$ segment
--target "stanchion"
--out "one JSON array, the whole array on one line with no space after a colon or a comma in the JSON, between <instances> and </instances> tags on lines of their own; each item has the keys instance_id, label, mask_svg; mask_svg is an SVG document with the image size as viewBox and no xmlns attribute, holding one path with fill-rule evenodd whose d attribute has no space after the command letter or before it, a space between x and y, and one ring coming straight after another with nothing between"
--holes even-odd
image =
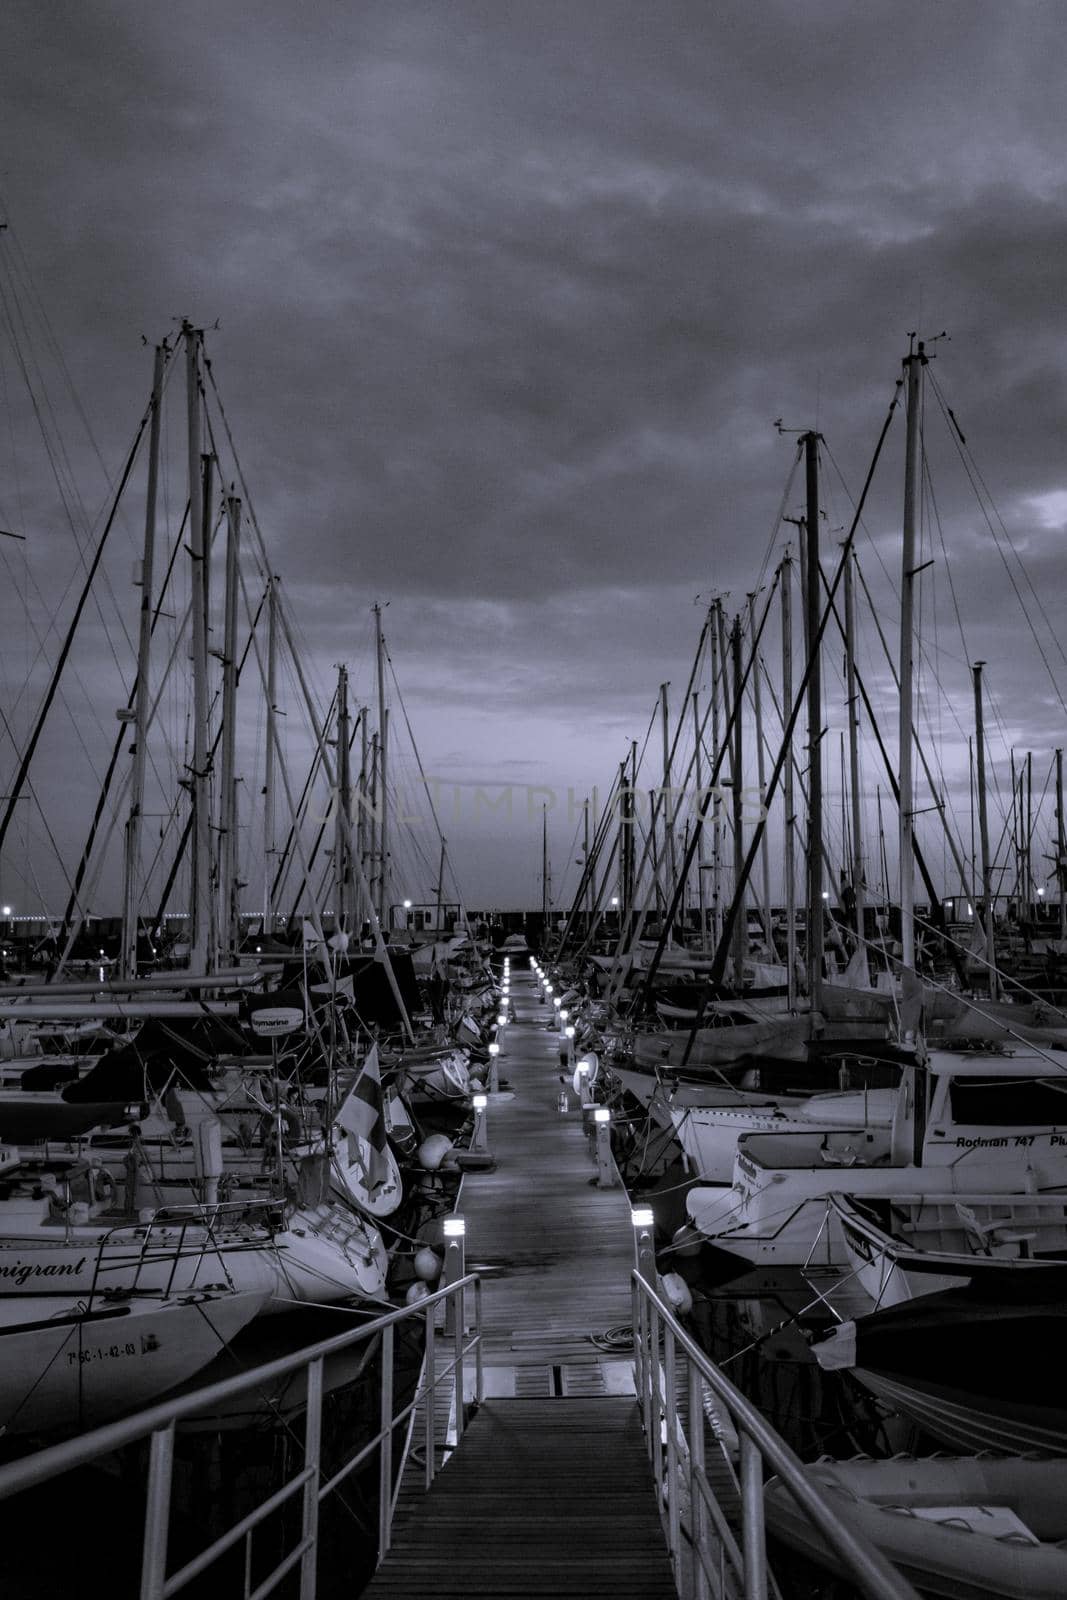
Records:
<instances>
[{"instance_id":1,"label":"stanchion","mask_svg":"<svg viewBox=\"0 0 1067 1600\"><path fill-rule=\"evenodd\" d=\"M594 1120L596 1136L597 1186L601 1188L614 1188L619 1186L618 1172L612 1155L610 1129L611 1113L607 1107L597 1107L594 1113Z\"/></svg>"},{"instance_id":2,"label":"stanchion","mask_svg":"<svg viewBox=\"0 0 1067 1600\"><path fill-rule=\"evenodd\" d=\"M655 1258L654 1231L654 1215L651 1206L631 1208L631 1220L634 1232L635 1267L640 1276L655 1290L658 1286Z\"/></svg>"},{"instance_id":3,"label":"stanchion","mask_svg":"<svg viewBox=\"0 0 1067 1600\"><path fill-rule=\"evenodd\" d=\"M444 1219L442 1230L445 1244L445 1255L441 1283L443 1288L455 1283L466 1275L465 1260L465 1219L457 1214ZM451 1296L446 1300L444 1329L447 1334L454 1334L457 1326L457 1301L466 1296ZM465 1314L459 1317L459 1325L465 1326Z\"/></svg>"},{"instance_id":4,"label":"stanchion","mask_svg":"<svg viewBox=\"0 0 1067 1600\"><path fill-rule=\"evenodd\" d=\"M488 1098L486 1094L476 1093L473 1097L472 1102L474 1110L474 1124L469 1149L473 1152L489 1154L487 1123L487 1114Z\"/></svg>"}]
</instances>

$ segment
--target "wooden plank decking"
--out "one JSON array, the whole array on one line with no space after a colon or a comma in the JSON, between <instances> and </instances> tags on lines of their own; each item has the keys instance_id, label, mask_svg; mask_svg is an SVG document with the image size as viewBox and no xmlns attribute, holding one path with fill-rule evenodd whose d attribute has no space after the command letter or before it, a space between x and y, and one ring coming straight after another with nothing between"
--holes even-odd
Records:
<instances>
[{"instance_id":1,"label":"wooden plank decking","mask_svg":"<svg viewBox=\"0 0 1067 1600\"><path fill-rule=\"evenodd\" d=\"M409 1477L401 1492L391 1551L364 1593L366 1600L407 1597L582 1595L671 1600L676 1595L633 1388L630 1354L598 1345L597 1339L631 1323L632 1232L626 1191L594 1186L595 1166L572 1093L570 1113L558 1112L559 1034L545 1029L552 1007L539 1005L524 959L511 978L516 1022L506 1029L499 1069L509 1088L489 1101L488 1141L497 1169L465 1174L457 1206L467 1223L467 1268L483 1274L483 1349L486 1399L427 1495L415 1490Z\"/></svg>"}]
</instances>

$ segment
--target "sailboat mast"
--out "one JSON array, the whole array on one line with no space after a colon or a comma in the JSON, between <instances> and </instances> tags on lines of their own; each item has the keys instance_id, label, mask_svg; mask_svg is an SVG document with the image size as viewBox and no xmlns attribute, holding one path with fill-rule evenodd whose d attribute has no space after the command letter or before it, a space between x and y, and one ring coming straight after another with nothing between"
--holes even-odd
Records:
<instances>
[{"instance_id":1,"label":"sailboat mast","mask_svg":"<svg viewBox=\"0 0 1067 1600\"><path fill-rule=\"evenodd\" d=\"M370 792L369 779L369 741L368 728L369 708L362 705L359 712L361 745L361 760L358 784L358 814L356 834L356 851L360 870L359 875L361 884L369 878L371 868L368 856L368 808ZM363 920L370 921L371 905L362 903L362 886L360 892L359 925L358 931L361 937Z\"/></svg>"},{"instance_id":2,"label":"sailboat mast","mask_svg":"<svg viewBox=\"0 0 1067 1600\"><path fill-rule=\"evenodd\" d=\"M672 766L669 730L669 712L668 697L669 681L661 684L661 713L663 760L664 825L665 859L670 884L673 888L676 876L676 859L674 829L674 804L671 790Z\"/></svg>"},{"instance_id":3,"label":"sailboat mast","mask_svg":"<svg viewBox=\"0 0 1067 1600\"><path fill-rule=\"evenodd\" d=\"M1064 891L1067 886L1067 842L1065 838L1063 762L1063 749L1057 749L1055 753L1056 767L1056 819L1057 841L1056 872L1059 894L1059 937L1061 941L1067 940L1067 896Z\"/></svg>"},{"instance_id":4,"label":"sailboat mast","mask_svg":"<svg viewBox=\"0 0 1067 1600\"><path fill-rule=\"evenodd\" d=\"M921 340L916 351L905 358L907 403L901 599L899 741L899 855L902 960L904 971L915 970L914 887L913 844L914 816L913 738L914 666L914 598L920 475L919 455L923 370L927 362Z\"/></svg>"},{"instance_id":5,"label":"sailboat mast","mask_svg":"<svg viewBox=\"0 0 1067 1600\"><path fill-rule=\"evenodd\" d=\"M795 854L795 793L793 753L791 749L786 752L784 767L784 858L788 1007L793 1010L796 1004L796 883ZM783 714L793 703L792 580L792 557L788 548L783 557L780 571L781 581L782 693Z\"/></svg>"},{"instance_id":6,"label":"sailboat mast","mask_svg":"<svg viewBox=\"0 0 1067 1600\"><path fill-rule=\"evenodd\" d=\"M543 804L542 813L542 910L543 942L547 947L550 891L549 890L548 864L547 823L547 804Z\"/></svg>"},{"instance_id":7,"label":"sailboat mast","mask_svg":"<svg viewBox=\"0 0 1067 1600\"><path fill-rule=\"evenodd\" d=\"M391 914L389 900L388 768L388 714L385 703L385 650L381 606L375 604L374 611L376 622L376 662L379 730L379 795L380 799L379 844L380 865L379 882L379 920L387 938L390 930Z\"/></svg>"},{"instance_id":8,"label":"sailboat mast","mask_svg":"<svg viewBox=\"0 0 1067 1600\"><path fill-rule=\"evenodd\" d=\"M732 692L735 704L734 733L731 757L731 784L733 827L734 895L741 897L734 935L734 986L739 992L743 985L744 963L748 953L748 934L744 872L743 797L742 788L743 764L742 729L742 649L741 616L737 613L732 624L730 639L732 667Z\"/></svg>"},{"instance_id":9,"label":"sailboat mast","mask_svg":"<svg viewBox=\"0 0 1067 1600\"><path fill-rule=\"evenodd\" d=\"M973 675L975 706L975 746L976 750L979 828L982 876L982 917L985 939L991 997L996 998L998 989L994 945L992 869L990 854L987 803L982 678L983 660L973 664Z\"/></svg>"},{"instance_id":10,"label":"sailboat mast","mask_svg":"<svg viewBox=\"0 0 1067 1600\"><path fill-rule=\"evenodd\" d=\"M809 661L807 700L808 734L808 785L807 888L807 971L810 1005L813 1013L820 1009L824 944L822 822L822 700L819 634L821 604L819 543L819 474L818 451L821 436L811 430L802 436L805 454L806 504L804 535L806 591L806 645Z\"/></svg>"},{"instance_id":11,"label":"sailboat mast","mask_svg":"<svg viewBox=\"0 0 1067 1600\"><path fill-rule=\"evenodd\" d=\"M854 901L854 915L858 949L865 950L865 905L862 801L860 789L859 756L859 699L857 691L855 653L856 621L855 617L854 552L846 551L844 585L846 676L849 753L849 772L851 796L852 850L851 878Z\"/></svg>"},{"instance_id":12,"label":"sailboat mast","mask_svg":"<svg viewBox=\"0 0 1067 1600\"><path fill-rule=\"evenodd\" d=\"M440 938L443 931L443 906L446 860L446 839L442 834L440 842L439 869L436 890L436 907L435 930L436 936Z\"/></svg>"},{"instance_id":13,"label":"sailboat mast","mask_svg":"<svg viewBox=\"0 0 1067 1600\"><path fill-rule=\"evenodd\" d=\"M189 551L191 566L193 744L191 786L193 813L189 972L198 975L212 970L210 885L211 843L208 666L207 635L207 551L205 541L203 464L201 455L199 334L186 320L182 327L186 350L189 511Z\"/></svg>"},{"instance_id":14,"label":"sailboat mast","mask_svg":"<svg viewBox=\"0 0 1067 1600\"><path fill-rule=\"evenodd\" d=\"M337 782L334 853L335 931L351 932L351 885L353 876L349 859L348 842L351 832L350 722L348 702L348 675L346 665L338 666L337 713Z\"/></svg>"},{"instance_id":15,"label":"sailboat mast","mask_svg":"<svg viewBox=\"0 0 1067 1600\"><path fill-rule=\"evenodd\" d=\"M757 774L760 807L764 807L766 796L766 772L763 730L761 681L762 663L757 652L754 657L751 676L757 759ZM764 829L761 841L762 918L764 929L764 940L769 954L773 955L774 948L772 934L769 845L768 831ZM755 592L748 594L748 614L750 635L755 642L757 628L755 605Z\"/></svg>"},{"instance_id":16,"label":"sailboat mast","mask_svg":"<svg viewBox=\"0 0 1067 1600\"><path fill-rule=\"evenodd\" d=\"M130 804L125 839L121 975L128 980L137 977L137 947L141 837L150 694L150 652L152 625L152 600L160 444L162 386L165 358L164 346L155 347L152 392L143 556L142 561L136 696L134 706L134 738Z\"/></svg>"},{"instance_id":17,"label":"sailboat mast","mask_svg":"<svg viewBox=\"0 0 1067 1600\"><path fill-rule=\"evenodd\" d=\"M274 918L274 866L276 854L275 825L275 789L276 749L274 735L277 692L277 660L278 630L276 576L272 574L268 577L267 592L267 636L266 709L267 729L264 776L264 907L263 930L267 938L273 934Z\"/></svg>"},{"instance_id":18,"label":"sailboat mast","mask_svg":"<svg viewBox=\"0 0 1067 1600\"><path fill-rule=\"evenodd\" d=\"M699 708L699 690L692 693L692 702L694 737L694 772L697 818L701 815L703 793L702 750L702 732ZM708 937L704 864L704 828L697 843L696 862L698 911L700 930L700 951L706 954Z\"/></svg>"},{"instance_id":19,"label":"sailboat mast","mask_svg":"<svg viewBox=\"0 0 1067 1600\"><path fill-rule=\"evenodd\" d=\"M241 523L241 500L231 495L226 498L227 522L224 611L223 679L220 769L220 806L219 875L220 947L227 961L237 952L240 936L237 879L236 753L236 728L238 577Z\"/></svg>"},{"instance_id":20,"label":"sailboat mast","mask_svg":"<svg viewBox=\"0 0 1067 1600\"><path fill-rule=\"evenodd\" d=\"M719 686L722 673L720 666L720 642L722 634L721 601L717 599L713 602L709 624L709 642L712 712L712 739L711 760L713 774L719 760L721 737ZM722 837L721 794L717 785L712 800L712 921L713 944L717 949L722 933L722 895L721 872Z\"/></svg>"}]
</instances>

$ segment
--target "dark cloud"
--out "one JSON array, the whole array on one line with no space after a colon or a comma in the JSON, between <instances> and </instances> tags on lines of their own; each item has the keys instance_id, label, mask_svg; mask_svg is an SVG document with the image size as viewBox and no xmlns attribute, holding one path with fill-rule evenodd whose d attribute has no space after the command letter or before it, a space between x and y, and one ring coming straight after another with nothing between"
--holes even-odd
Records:
<instances>
[{"instance_id":1,"label":"dark cloud","mask_svg":"<svg viewBox=\"0 0 1067 1600\"><path fill-rule=\"evenodd\" d=\"M69 5L12 0L3 22L4 190L11 220L110 471L121 458L148 384L142 333L154 342L185 313L209 326L214 365L265 535L323 686L338 659L367 660L368 605L389 597L389 642L427 761L490 776L524 769L576 788L607 781L630 736L642 737L659 681L681 689L701 620L693 596L725 589L736 606L784 544L773 525L794 445L772 426L816 427L856 493L912 330L948 333L933 368L1054 625L1062 613L1065 431L1063 32L1059 5L991 0L860 4L630 3L281 4ZM946 432L931 453L933 483L966 629L961 641L934 522L924 624L961 728L970 724L965 656L984 655L1009 741L1062 743L1064 660L1023 586L1050 678ZM29 431L17 432L21 516L38 536L32 562L43 590L77 571L54 489L32 459ZM868 536L891 570L899 518L900 440L895 434L867 513ZM472 833L464 848L476 898L507 899L512 878ZM71 458L92 525L105 498L100 466L83 446ZM828 529L846 524L851 508L828 463ZM894 599L870 549L871 579L892 637ZM75 696L106 673L107 650L89 649ZM23 658L4 667L15 694L26 678ZM527 858L532 845L525 819L510 835Z\"/></svg>"}]
</instances>

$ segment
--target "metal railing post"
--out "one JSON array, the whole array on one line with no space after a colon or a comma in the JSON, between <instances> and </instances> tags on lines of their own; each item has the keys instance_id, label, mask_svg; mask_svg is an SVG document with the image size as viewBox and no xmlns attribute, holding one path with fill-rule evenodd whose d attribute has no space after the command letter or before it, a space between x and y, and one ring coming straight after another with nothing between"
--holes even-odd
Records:
<instances>
[{"instance_id":1,"label":"metal railing post","mask_svg":"<svg viewBox=\"0 0 1067 1600\"><path fill-rule=\"evenodd\" d=\"M687 1356L688 1382L688 1442L689 1456L690 1522L694 1562L695 1594L697 1600L708 1600L708 1582L703 1557L707 1536L707 1518L701 1482L706 1467L702 1381L698 1366Z\"/></svg>"},{"instance_id":2,"label":"metal railing post","mask_svg":"<svg viewBox=\"0 0 1067 1600\"><path fill-rule=\"evenodd\" d=\"M480 1405L484 1397L484 1362L482 1340L482 1284L480 1278L476 1278L474 1286L474 1295L475 1313L474 1320L476 1371L475 1397Z\"/></svg>"},{"instance_id":3,"label":"metal railing post","mask_svg":"<svg viewBox=\"0 0 1067 1600\"><path fill-rule=\"evenodd\" d=\"M676 1378L676 1353L674 1336L670 1326L666 1325L664 1331L664 1364L666 1447L666 1483L669 1551L676 1579L679 1575L680 1559L680 1542L678 1492L678 1468Z\"/></svg>"},{"instance_id":4,"label":"metal railing post","mask_svg":"<svg viewBox=\"0 0 1067 1600\"><path fill-rule=\"evenodd\" d=\"M307 1408L305 1424L305 1444L304 1465L312 1471L303 1488L302 1528L302 1542L306 1545L301 1557L300 1580L300 1600L315 1600L317 1584L318 1530L323 1380L323 1361L321 1357L310 1363L307 1373Z\"/></svg>"},{"instance_id":5,"label":"metal railing post","mask_svg":"<svg viewBox=\"0 0 1067 1600\"><path fill-rule=\"evenodd\" d=\"M744 1562L744 1600L767 1600L767 1571L764 1514L762 1458L759 1446L742 1426L740 1430L740 1483L742 1507L742 1542Z\"/></svg>"},{"instance_id":6,"label":"metal railing post","mask_svg":"<svg viewBox=\"0 0 1067 1600\"><path fill-rule=\"evenodd\" d=\"M454 1291L458 1304L455 1317L454 1337L456 1428L456 1444L462 1439L465 1424L464 1411L464 1390L465 1386L464 1365L464 1345L465 1337L463 1308L465 1291L461 1289Z\"/></svg>"},{"instance_id":7,"label":"metal railing post","mask_svg":"<svg viewBox=\"0 0 1067 1600\"><path fill-rule=\"evenodd\" d=\"M643 1423L647 1424L647 1411L645 1399L644 1352L644 1302L636 1278L631 1279L631 1313L633 1336L633 1358L635 1390L639 1403Z\"/></svg>"},{"instance_id":8,"label":"metal railing post","mask_svg":"<svg viewBox=\"0 0 1067 1600\"><path fill-rule=\"evenodd\" d=\"M174 1436L175 1430L173 1421L151 1434L149 1471L147 1487L140 1596L140 1600L163 1600L166 1573Z\"/></svg>"},{"instance_id":9,"label":"metal railing post","mask_svg":"<svg viewBox=\"0 0 1067 1600\"><path fill-rule=\"evenodd\" d=\"M379 1518L378 1563L384 1559L390 1547L392 1515L392 1453L394 1327L391 1323L383 1329L381 1352L379 1477Z\"/></svg>"},{"instance_id":10,"label":"metal railing post","mask_svg":"<svg viewBox=\"0 0 1067 1600\"><path fill-rule=\"evenodd\" d=\"M651 1406L649 1425L652 1438L652 1451L653 1471L657 1501L661 1503L663 1492L663 1416L664 1410L662 1390L663 1370L660 1355L660 1314L655 1304L650 1305L650 1374L652 1383Z\"/></svg>"},{"instance_id":11,"label":"metal railing post","mask_svg":"<svg viewBox=\"0 0 1067 1600\"><path fill-rule=\"evenodd\" d=\"M435 1410L437 1393L436 1374L436 1332L435 1325L436 1307L429 1307L426 1313L426 1326L424 1356L424 1370L426 1381L424 1396L425 1413L424 1422L424 1444L425 1460L424 1483L427 1490L432 1486L435 1474Z\"/></svg>"}]
</instances>

